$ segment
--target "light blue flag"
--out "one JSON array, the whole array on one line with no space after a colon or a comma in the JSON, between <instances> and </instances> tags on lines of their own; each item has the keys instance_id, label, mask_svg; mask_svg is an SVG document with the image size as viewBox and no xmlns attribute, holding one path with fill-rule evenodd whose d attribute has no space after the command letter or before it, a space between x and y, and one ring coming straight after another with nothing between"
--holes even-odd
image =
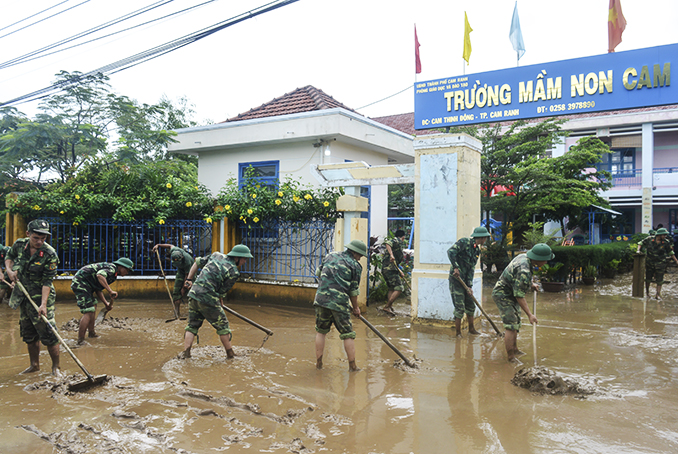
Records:
<instances>
[{"instance_id":1,"label":"light blue flag","mask_svg":"<svg viewBox=\"0 0 680 454\"><path fill-rule=\"evenodd\" d=\"M518 56L518 60L523 56L525 52L525 48L521 30L520 25L518 11L516 2L513 14L510 31L509 37L514 50L516 51Z\"/></svg>"}]
</instances>

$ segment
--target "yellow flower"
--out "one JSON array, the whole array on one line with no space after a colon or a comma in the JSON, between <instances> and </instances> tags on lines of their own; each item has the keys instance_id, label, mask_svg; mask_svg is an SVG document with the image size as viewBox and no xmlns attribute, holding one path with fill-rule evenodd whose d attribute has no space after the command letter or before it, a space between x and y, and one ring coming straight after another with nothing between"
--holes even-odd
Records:
<instances>
[{"instance_id":1,"label":"yellow flower","mask_svg":"<svg viewBox=\"0 0 680 454\"><path fill-rule=\"evenodd\" d=\"M167 183L166 186L169 190L170 189L172 188L172 184L171 183Z\"/></svg>"},{"instance_id":2,"label":"yellow flower","mask_svg":"<svg viewBox=\"0 0 680 454\"><path fill-rule=\"evenodd\" d=\"M254 199L257 198L257 194L252 194L252 198Z\"/></svg>"},{"instance_id":3,"label":"yellow flower","mask_svg":"<svg viewBox=\"0 0 680 454\"><path fill-rule=\"evenodd\" d=\"M257 187L255 188L258 188L259 190L260 186L259 184L255 186Z\"/></svg>"},{"instance_id":4,"label":"yellow flower","mask_svg":"<svg viewBox=\"0 0 680 454\"><path fill-rule=\"evenodd\" d=\"M259 219L258 217L254 217L253 220L256 224L259 220Z\"/></svg>"},{"instance_id":5,"label":"yellow flower","mask_svg":"<svg viewBox=\"0 0 680 454\"><path fill-rule=\"evenodd\" d=\"M279 197L283 197L283 192L281 191L279 191L278 194Z\"/></svg>"},{"instance_id":6,"label":"yellow flower","mask_svg":"<svg viewBox=\"0 0 680 454\"><path fill-rule=\"evenodd\" d=\"M206 217L206 222L210 224L210 223L214 222L212 220L212 218L208 217L207 219Z\"/></svg>"},{"instance_id":7,"label":"yellow flower","mask_svg":"<svg viewBox=\"0 0 680 454\"><path fill-rule=\"evenodd\" d=\"M225 205L224 208L226 210L230 210L230 205Z\"/></svg>"},{"instance_id":8,"label":"yellow flower","mask_svg":"<svg viewBox=\"0 0 680 454\"><path fill-rule=\"evenodd\" d=\"M247 212L249 215L253 213L253 210L252 209L248 209Z\"/></svg>"},{"instance_id":9,"label":"yellow flower","mask_svg":"<svg viewBox=\"0 0 680 454\"><path fill-rule=\"evenodd\" d=\"M60 212L60 214L64 214L65 213L62 209Z\"/></svg>"},{"instance_id":10,"label":"yellow flower","mask_svg":"<svg viewBox=\"0 0 680 454\"><path fill-rule=\"evenodd\" d=\"M297 202L301 199L297 196L294 196L293 199L294 202Z\"/></svg>"},{"instance_id":11,"label":"yellow flower","mask_svg":"<svg viewBox=\"0 0 680 454\"><path fill-rule=\"evenodd\" d=\"M34 205L32 208L37 211L41 210L40 209L40 206L38 205Z\"/></svg>"},{"instance_id":12,"label":"yellow flower","mask_svg":"<svg viewBox=\"0 0 680 454\"><path fill-rule=\"evenodd\" d=\"M312 196L310 194L306 194L304 197L305 199L310 200L312 199Z\"/></svg>"},{"instance_id":13,"label":"yellow flower","mask_svg":"<svg viewBox=\"0 0 680 454\"><path fill-rule=\"evenodd\" d=\"M75 195L76 200L79 200L80 199L80 195L75 194L77 195Z\"/></svg>"},{"instance_id":14,"label":"yellow flower","mask_svg":"<svg viewBox=\"0 0 680 454\"><path fill-rule=\"evenodd\" d=\"M195 186L195 189L198 190L199 189L198 186Z\"/></svg>"},{"instance_id":15,"label":"yellow flower","mask_svg":"<svg viewBox=\"0 0 680 454\"><path fill-rule=\"evenodd\" d=\"M280 199L276 199L275 202L276 205L281 205L281 203L282 203Z\"/></svg>"},{"instance_id":16,"label":"yellow flower","mask_svg":"<svg viewBox=\"0 0 680 454\"><path fill-rule=\"evenodd\" d=\"M324 201L323 205L325 206L323 207L328 207L330 205L328 201Z\"/></svg>"},{"instance_id":17,"label":"yellow flower","mask_svg":"<svg viewBox=\"0 0 680 454\"><path fill-rule=\"evenodd\" d=\"M187 202L186 205L186 207L190 207L192 206L192 202Z\"/></svg>"},{"instance_id":18,"label":"yellow flower","mask_svg":"<svg viewBox=\"0 0 680 454\"><path fill-rule=\"evenodd\" d=\"M215 212L219 212L224 210L224 207L217 205L219 206L216 206L214 210Z\"/></svg>"},{"instance_id":19,"label":"yellow flower","mask_svg":"<svg viewBox=\"0 0 680 454\"><path fill-rule=\"evenodd\" d=\"M161 225L165 224L165 221L162 219L161 219L157 222Z\"/></svg>"},{"instance_id":20,"label":"yellow flower","mask_svg":"<svg viewBox=\"0 0 680 454\"><path fill-rule=\"evenodd\" d=\"M75 221L77 222L73 222L74 227L75 226L78 226L79 224L79 222Z\"/></svg>"}]
</instances>

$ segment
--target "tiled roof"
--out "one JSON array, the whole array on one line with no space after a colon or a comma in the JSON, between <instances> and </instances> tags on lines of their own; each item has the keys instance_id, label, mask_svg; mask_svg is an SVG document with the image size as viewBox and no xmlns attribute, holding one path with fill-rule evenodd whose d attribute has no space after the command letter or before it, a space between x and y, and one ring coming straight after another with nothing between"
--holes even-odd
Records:
<instances>
[{"instance_id":1,"label":"tiled roof","mask_svg":"<svg viewBox=\"0 0 680 454\"><path fill-rule=\"evenodd\" d=\"M393 128L410 135L424 135L436 133L439 129L427 130L415 130L414 125L414 113L401 114L381 117L370 118L377 122ZM678 104L673 105L659 106L610 111L585 113L561 116L556 117L559 119L566 119L589 118L605 116L626 114L678 109ZM514 122L512 121L501 122L502 125L508 125ZM529 122L536 122L542 119L528 119Z\"/></svg>"},{"instance_id":2,"label":"tiled roof","mask_svg":"<svg viewBox=\"0 0 680 454\"><path fill-rule=\"evenodd\" d=\"M336 108L342 108L352 112L354 111L320 90L310 85L309 85L285 94L268 102L241 114L227 120L229 122L261 118L278 116L313 111Z\"/></svg>"}]
</instances>

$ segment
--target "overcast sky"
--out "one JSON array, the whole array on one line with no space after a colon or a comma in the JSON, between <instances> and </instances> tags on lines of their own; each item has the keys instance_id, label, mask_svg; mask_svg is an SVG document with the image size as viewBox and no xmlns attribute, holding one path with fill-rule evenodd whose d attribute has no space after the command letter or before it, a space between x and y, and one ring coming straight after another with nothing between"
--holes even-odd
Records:
<instances>
[{"instance_id":1,"label":"overcast sky","mask_svg":"<svg viewBox=\"0 0 680 454\"><path fill-rule=\"evenodd\" d=\"M164 95L174 100L184 95L195 107L197 121L222 121L299 88L310 84L368 117L413 112L414 52L414 23L417 27L423 72L417 76L420 81L515 67L517 59L508 37L515 0L442 1L436 0L301 0L292 4L235 25L188 46L111 76L110 83L116 92L146 103L155 103ZM266 0L215 1L185 14L24 64L0 69L0 102L49 86L58 70L87 72L212 25L266 4ZM520 66L607 53L608 0L518 0L518 6L526 53L520 60ZM65 0L33 0L26 2L4 0L0 20L0 63L36 50L156 2L152 0L68 0L59 7L11 27L7 26ZM627 26L617 52L678 42L678 0L621 0ZM201 3L207 0L176 0L111 29L118 30ZM466 67L462 58L464 11L473 29L471 63ZM54 17L16 32L18 28L83 2L87 2ZM37 101L15 106L31 117L37 112ZM406 89L403 93L367 107L363 107Z\"/></svg>"}]
</instances>

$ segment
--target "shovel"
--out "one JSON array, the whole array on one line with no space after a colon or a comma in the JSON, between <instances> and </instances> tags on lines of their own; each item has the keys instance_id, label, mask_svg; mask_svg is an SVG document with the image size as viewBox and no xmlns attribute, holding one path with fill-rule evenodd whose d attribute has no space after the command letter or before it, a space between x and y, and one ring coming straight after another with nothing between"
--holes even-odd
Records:
<instances>
[{"instance_id":1,"label":"shovel","mask_svg":"<svg viewBox=\"0 0 680 454\"><path fill-rule=\"evenodd\" d=\"M536 333L537 325L535 322L533 325L533 348L534 362L534 366L538 366L537 346ZM536 314L537 293L534 289L533 294L533 311L534 317Z\"/></svg>"},{"instance_id":2,"label":"shovel","mask_svg":"<svg viewBox=\"0 0 680 454\"><path fill-rule=\"evenodd\" d=\"M503 337L504 335L505 334L501 333L493 322L483 309L480 304L474 296L475 295L471 295L474 302L492 326L496 332L498 336ZM459 276L455 276L459 283L463 286L464 290L470 294L469 289L463 281Z\"/></svg>"},{"instance_id":3,"label":"shovel","mask_svg":"<svg viewBox=\"0 0 680 454\"><path fill-rule=\"evenodd\" d=\"M391 348L408 366L412 368L416 368L415 363L405 357L386 337L381 333L367 320L361 315L359 315L360 320L380 338L385 342L387 346Z\"/></svg>"},{"instance_id":4,"label":"shovel","mask_svg":"<svg viewBox=\"0 0 680 454\"><path fill-rule=\"evenodd\" d=\"M272 336L274 333L270 330L240 314L223 304L221 306L224 310L257 328L265 332L268 336Z\"/></svg>"},{"instance_id":5,"label":"shovel","mask_svg":"<svg viewBox=\"0 0 680 454\"><path fill-rule=\"evenodd\" d=\"M105 318L108 313L111 309L106 308L106 305L99 313L95 321L95 326L100 324ZM113 305L113 301L112 299L111 306Z\"/></svg>"},{"instance_id":6,"label":"shovel","mask_svg":"<svg viewBox=\"0 0 680 454\"><path fill-rule=\"evenodd\" d=\"M40 313L39 308L32 299L29 294L19 280L17 280L16 284L23 293L39 315L46 324L54 333L60 342L87 377L87 380L82 380L78 382L73 382L68 385L69 391L76 391L93 386L101 385L107 381L107 375L102 375L95 377L90 374L64 341L56 329L51 325L46 317Z\"/></svg>"}]
</instances>

